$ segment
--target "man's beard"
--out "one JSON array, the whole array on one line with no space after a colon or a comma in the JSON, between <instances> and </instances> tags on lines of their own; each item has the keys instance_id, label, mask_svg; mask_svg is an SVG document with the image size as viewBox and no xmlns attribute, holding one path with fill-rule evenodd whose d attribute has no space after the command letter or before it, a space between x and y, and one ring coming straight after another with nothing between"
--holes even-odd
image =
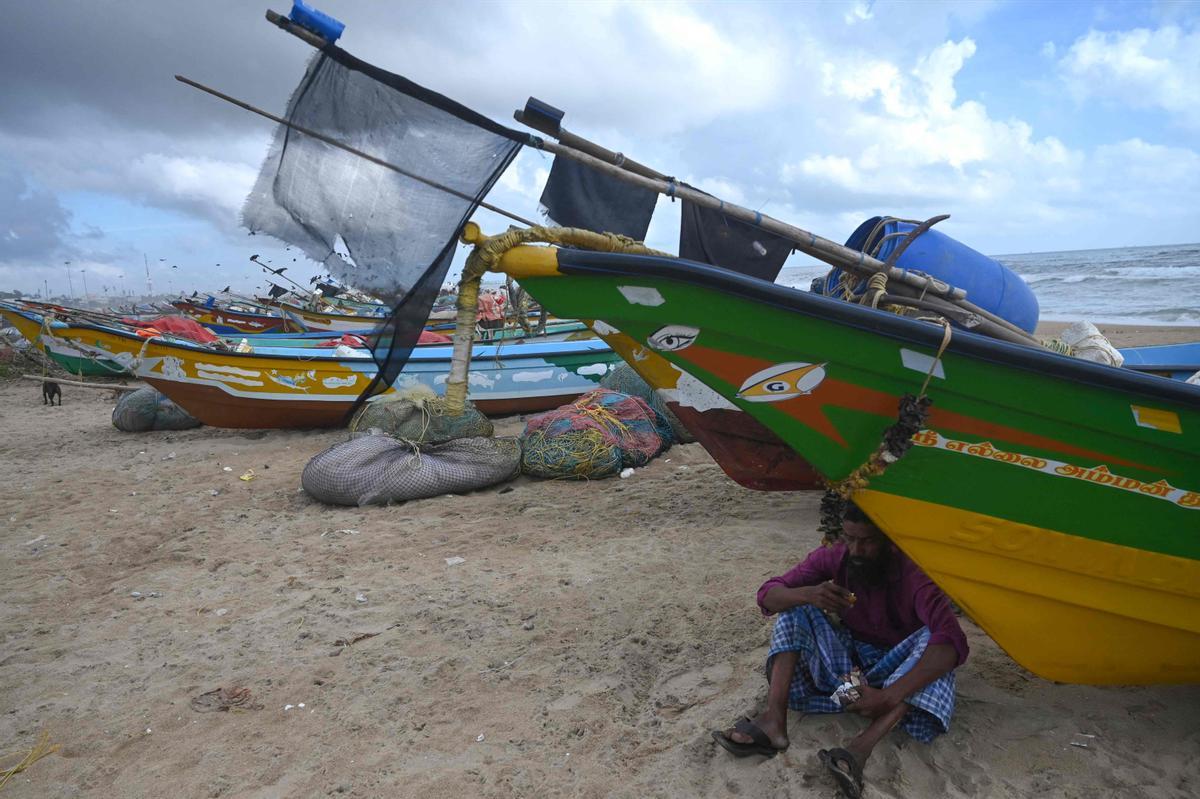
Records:
<instances>
[{"instance_id":1,"label":"man's beard","mask_svg":"<svg viewBox=\"0 0 1200 799\"><path fill-rule=\"evenodd\" d=\"M890 561L890 553L885 549L874 559L849 557L847 563L847 572L849 579L857 583L863 584L874 587L884 584L887 568Z\"/></svg>"}]
</instances>

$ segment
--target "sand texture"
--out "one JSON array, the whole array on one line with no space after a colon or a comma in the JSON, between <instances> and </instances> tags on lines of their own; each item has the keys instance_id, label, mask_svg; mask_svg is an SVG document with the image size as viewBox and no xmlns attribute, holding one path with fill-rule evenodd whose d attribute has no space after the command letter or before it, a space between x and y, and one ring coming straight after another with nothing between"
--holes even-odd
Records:
<instances>
[{"instance_id":1,"label":"sand texture","mask_svg":"<svg viewBox=\"0 0 1200 799\"><path fill-rule=\"evenodd\" d=\"M760 582L789 568L817 543L817 493L754 493L730 482L698 445L679 446L629 478L587 483L516 481L504 487L383 508L332 508L317 504L298 489L306 461L345 433L217 430L123 434L110 426L110 394L65 386L63 408L44 408L37 383L10 380L0 384L0 741L6 767L45 730L62 748L16 776L1 790L5 797L687 797L836 797L837 790L818 762L815 749L840 743L864 725L856 716L810 717L791 725L791 750L774 760L733 758L713 745L708 732L755 710L766 694L761 668L771 627L753 603ZM973 656L959 672L959 706L951 732L926 746L894 732L867 766L868 797L1192 797L1200 794L1200 686L1101 688L1050 684L1020 668L965 618ZM192 699L217 688L249 688L248 709L200 713ZM508 419L498 432L517 433L521 423Z\"/></svg>"}]
</instances>

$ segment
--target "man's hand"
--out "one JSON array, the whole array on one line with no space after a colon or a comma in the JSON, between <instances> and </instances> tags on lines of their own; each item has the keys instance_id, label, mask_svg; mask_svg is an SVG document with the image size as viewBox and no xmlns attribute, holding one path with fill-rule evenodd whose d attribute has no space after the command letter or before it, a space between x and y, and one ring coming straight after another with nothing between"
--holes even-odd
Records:
<instances>
[{"instance_id":1,"label":"man's hand","mask_svg":"<svg viewBox=\"0 0 1200 799\"><path fill-rule=\"evenodd\" d=\"M890 692L885 689L876 689L864 683L856 688L860 695L860 699L845 707L847 711L858 713L872 719L877 718L890 712L902 703L903 699L895 699Z\"/></svg>"},{"instance_id":2,"label":"man's hand","mask_svg":"<svg viewBox=\"0 0 1200 799\"><path fill-rule=\"evenodd\" d=\"M831 581L827 581L818 585L808 587L808 596L807 603L824 610L840 613L850 608L854 603L854 594L847 589L837 585Z\"/></svg>"}]
</instances>

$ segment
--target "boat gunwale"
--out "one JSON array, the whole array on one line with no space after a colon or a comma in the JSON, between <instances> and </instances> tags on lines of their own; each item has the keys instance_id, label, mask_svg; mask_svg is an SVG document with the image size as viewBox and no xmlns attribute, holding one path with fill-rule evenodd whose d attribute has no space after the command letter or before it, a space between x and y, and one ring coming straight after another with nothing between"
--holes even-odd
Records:
<instances>
[{"instance_id":1,"label":"boat gunwale","mask_svg":"<svg viewBox=\"0 0 1200 799\"><path fill-rule=\"evenodd\" d=\"M658 278L696 285L818 319L836 322L856 329L936 349L942 344L942 328L887 312L760 280L724 268L683 259L623 253L560 249L556 253L559 270L565 274ZM1106 390L1118 389L1128 393L1178 403L1200 410L1200 387L1174 380L1074 358L1040 348L1027 347L956 328L946 352L973 357L978 360L1038 373L1045 377L1068 380Z\"/></svg>"},{"instance_id":2,"label":"boat gunwale","mask_svg":"<svg viewBox=\"0 0 1200 799\"><path fill-rule=\"evenodd\" d=\"M71 344L65 333L53 333L54 329L75 329L96 331L142 342L157 340L160 345L179 348L196 353L243 358L264 358L292 360L308 363L315 361L341 362L345 361L375 363L375 359L369 355L327 357L321 348L312 348L312 354L292 354L285 352L263 352L274 348L264 347L250 353L207 349L199 343L173 337L156 336L147 338L115 328L83 322L67 323L57 319L51 323L51 334ZM472 361L486 359L503 360L573 356L610 352L611 348L599 338L571 341L535 343L531 344L510 342L506 345L476 344L472 354ZM408 362L450 362L449 354L434 354L418 349L422 347L452 350L451 344L414 345ZM575 345L566 349L552 345ZM26 316L40 325L42 321ZM328 349L329 356L333 355L333 349ZM301 348L275 348L279 350Z\"/></svg>"}]
</instances>

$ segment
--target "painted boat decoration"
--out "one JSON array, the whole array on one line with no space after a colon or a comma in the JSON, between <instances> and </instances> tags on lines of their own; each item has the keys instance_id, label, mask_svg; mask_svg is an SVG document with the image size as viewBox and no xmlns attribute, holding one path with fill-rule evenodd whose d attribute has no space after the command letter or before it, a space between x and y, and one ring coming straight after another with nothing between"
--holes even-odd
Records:
<instances>
[{"instance_id":1,"label":"painted boat decoration","mask_svg":"<svg viewBox=\"0 0 1200 799\"><path fill-rule=\"evenodd\" d=\"M820 474L793 449L751 415L746 413L701 382L663 358L656 350L661 348L640 343L604 322L593 322L593 328L660 396L667 406L729 477L746 488L765 491L813 490L822 488ZM658 344L671 344L660 335ZM680 343L689 341L685 334Z\"/></svg>"},{"instance_id":2,"label":"painted boat decoration","mask_svg":"<svg viewBox=\"0 0 1200 799\"><path fill-rule=\"evenodd\" d=\"M367 350L356 350L354 355L304 347L263 347L249 353L221 351L184 341L157 337L147 338L121 329L81 324L56 326L52 335L85 352L122 364L207 425L234 428L315 428L340 426L357 398L376 376L377 366ZM553 409L592 389L620 359L603 340L589 339L552 342L529 342L476 346L469 375L473 403L487 415L508 415ZM421 386L443 394L452 351L451 346L417 346L390 391L400 391Z\"/></svg>"},{"instance_id":3,"label":"painted boat decoration","mask_svg":"<svg viewBox=\"0 0 1200 799\"><path fill-rule=\"evenodd\" d=\"M932 412L909 452L854 496L863 509L1019 663L1048 679L1085 683L1182 683L1200 680L1200 387L956 331L939 360L942 327L738 275L719 268L669 258L526 246L508 252L500 266L549 309L564 316L595 319L644 346L771 430L830 481L845 479L874 453L883 430L895 420L900 396L917 393L928 375ZM687 337L677 335L680 326L696 331Z\"/></svg>"}]
</instances>

